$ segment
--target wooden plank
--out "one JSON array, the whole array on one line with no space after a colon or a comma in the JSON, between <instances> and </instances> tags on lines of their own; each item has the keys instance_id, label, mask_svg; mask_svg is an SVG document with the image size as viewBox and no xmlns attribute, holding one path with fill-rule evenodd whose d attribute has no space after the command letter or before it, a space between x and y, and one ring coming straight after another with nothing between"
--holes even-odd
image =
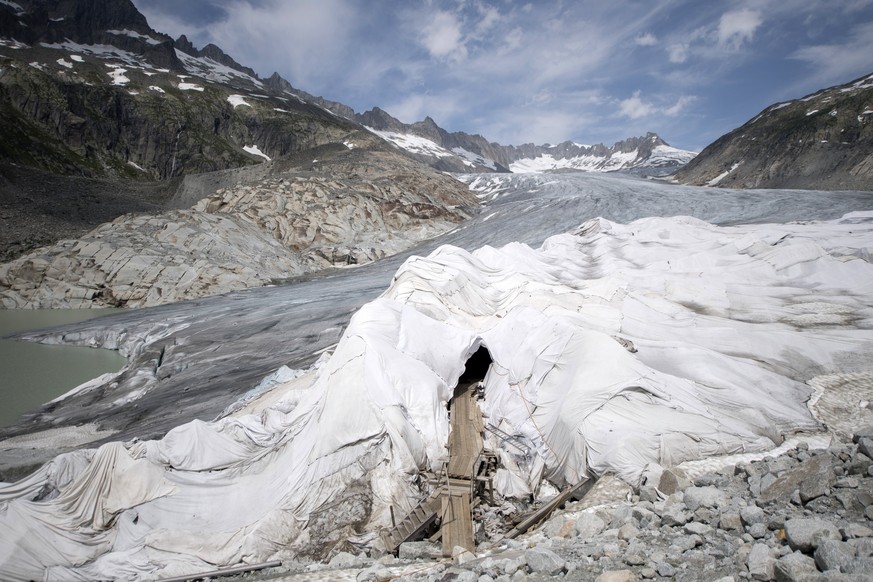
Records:
<instances>
[{"instance_id":1,"label":"wooden plank","mask_svg":"<svg viewBox=\"0 0 873 582\"><path fill-rule=\"evenodd\" d=\"M475 553L475 545L473 535L472 514L469 493L456 494L447 492L443 497L442 512L443 523L441 528L442 536L442 551L444 556L451 556L454 547L459 546Z\"/></svg>"},{"instance_id":2,"label":"wooden plank","mask_svg":"<svg viewBox=\"0 0 873 582\"><path fill-rule=\"evenodd\" d=\"M568 486L547 504L524 519L504 536L505 539L512 539L538 525L549 517L555 509L572 496L583 495L589 491L594 484L594 480L585 479L574 485Z\"/></svg>"}]
</instances>

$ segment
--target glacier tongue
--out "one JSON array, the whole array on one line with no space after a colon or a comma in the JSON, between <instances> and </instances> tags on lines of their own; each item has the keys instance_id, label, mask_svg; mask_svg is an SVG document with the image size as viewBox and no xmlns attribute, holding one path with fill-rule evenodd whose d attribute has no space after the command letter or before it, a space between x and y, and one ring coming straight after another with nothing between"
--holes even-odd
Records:
<instances>
[{"instance_id":1,"label":"glacier tongue","mask_svg":"<svg viewBox=\"0 0 873 582\"><path fill-rule=\"evenodd\" d=\"M611 470L634 483L650 463L670 466L690 459L777 447L786 434L820 428L805 406L811 391L805 381L818 373L867 371L873 358L873 211L821 222L720 227L687 217L641 219L625 225L603 219L590 220L575 232L551 237L537 251L519 242L470 252L448 245L404 263L383 295L356 312L330 359L303 375L295 374L234 414L212 423L195 421L176 428L159 441L105 444L97 450L63 454L25 481L0 487L6 510L0 517L0 577L6 579L155 578L209 570L213 566L301 556L324 556L335 543L378 544L378 527L390 525L389 505L402 516L420 493L415 485L419 470L440 470L448 432L446 404L470 354L484 345L494 361L484 381L483 409L487 422L531 445L527 455L491 442L506 463L506 479L497 483L505 494L527 494L545 477L557 486Z\"/></svg>"}]
</instances>

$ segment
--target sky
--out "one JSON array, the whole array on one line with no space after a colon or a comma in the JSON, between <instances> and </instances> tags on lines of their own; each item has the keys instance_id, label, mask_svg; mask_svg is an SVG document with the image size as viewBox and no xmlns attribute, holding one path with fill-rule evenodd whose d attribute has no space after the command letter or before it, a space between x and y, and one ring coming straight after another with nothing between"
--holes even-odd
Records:
<instances>
[{"instance_id":1,"label":"sky","mask_svg":"<svg viewBox=\"0 0 873 582\"><path fill-rule=\"evenodd\" d=\"M873 0L586 0L562 1L456 0L132 0L154 29L176 37L184 33L199 49L211 42L264 78L276 71L300 90L351 106L358 113L378 106L407 124L430 117L446 130L480 134L504 145L558 143L568 140L583 144L606 143L654 131L674 147L697 151L752 118L768 106L873 73Z\"/></svg>"}]
</instances>

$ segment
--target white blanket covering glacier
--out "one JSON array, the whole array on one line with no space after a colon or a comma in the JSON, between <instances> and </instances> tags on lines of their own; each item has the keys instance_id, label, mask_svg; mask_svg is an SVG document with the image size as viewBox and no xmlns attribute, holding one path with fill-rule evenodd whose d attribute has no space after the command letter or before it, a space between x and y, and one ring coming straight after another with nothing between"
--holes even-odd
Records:
<instances>
[{"instance_id":1,"label":"white blanket covering glacier","mask_svg":"<svg viewBox=\"0 0 873 582\"><path fill-rule=\"evenodd\" d=\"M497 484L503 495L530 495L544 478L559 486L611 470L634 484L651 462L667 467L689 459L774 448L790 433L820 429L807 408L809 378L822 373L869 371L873 360L873 213L857 213L829 222L718 227L690 218L647 218L623 226L597 218L574 233L550 237L538 251L520 244L469 252L445 245L427 257L411 257L396 274L388 290L355 315L332 355L311 370L280 383L258 401L221 420L183 424L158 441L119 443L62 455L25 480L0 486L0 580L151 579L207 571L221 566L303 556L322 556L338 543L379 544L378 529L390 524L389 507L401 516L417 502L420 470L438 471L444 462L449 428L446 405L470 355L484 345L493 359L481 404L486 423L512 435L529 450L490 439L504 462Z\"/></svg>"}]
</instances>

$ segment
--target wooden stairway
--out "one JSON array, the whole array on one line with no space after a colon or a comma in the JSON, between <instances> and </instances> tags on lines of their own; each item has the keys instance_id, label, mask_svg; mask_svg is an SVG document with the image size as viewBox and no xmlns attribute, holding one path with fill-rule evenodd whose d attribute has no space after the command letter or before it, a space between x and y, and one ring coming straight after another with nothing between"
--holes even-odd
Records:
<instances>
[{"instance_id":1,"label":"wooden stairway","mask_svg":"<svg viewBox=\"0 0 873 582\"><path fill-rule=\"evenodd\" d=\"M395 553L402 543L420 538L423 534L435 521L441 508L442 487L435 489L431 495L420 503L400 522L391 530L382 532L382 538L388 553Z\"/></svg>"}]
</instances>

